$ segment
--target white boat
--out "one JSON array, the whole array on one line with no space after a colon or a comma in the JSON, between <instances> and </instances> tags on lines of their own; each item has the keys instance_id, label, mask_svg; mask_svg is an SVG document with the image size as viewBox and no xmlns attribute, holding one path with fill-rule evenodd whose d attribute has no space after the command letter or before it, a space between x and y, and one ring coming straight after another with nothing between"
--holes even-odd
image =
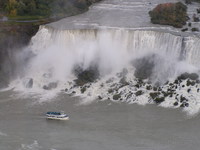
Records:
<instances>
[{"instance_id":1,"label":"white boat","mask_svg":"<svg viewBox=\"0 0 200 150\"><path fill-rule=\"evenodd\" d=\"M62 111L60 112L48 112L46 113L47 119L60 120L69 120L69 116Z\"/></svg>"}]
</instances>

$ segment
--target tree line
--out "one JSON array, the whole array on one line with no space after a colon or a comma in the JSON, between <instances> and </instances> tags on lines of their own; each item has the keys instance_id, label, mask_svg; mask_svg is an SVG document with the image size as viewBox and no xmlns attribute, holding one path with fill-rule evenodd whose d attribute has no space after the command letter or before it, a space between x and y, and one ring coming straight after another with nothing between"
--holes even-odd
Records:
<instances>
[{"instance_id":1,"label":"tree line","mask_svg":"<svg viewBox=\"0 0 200 150\"><path fill-rule=\"evenodd\" d=\"M48 16L71 12L76 11L81 11L87 9L89 5L90 5L94 2L98 1L100 0L0 0L0 12L3 12L10 16L25 16L29 15L30 16Z\"/></svg>"}]
</instances>

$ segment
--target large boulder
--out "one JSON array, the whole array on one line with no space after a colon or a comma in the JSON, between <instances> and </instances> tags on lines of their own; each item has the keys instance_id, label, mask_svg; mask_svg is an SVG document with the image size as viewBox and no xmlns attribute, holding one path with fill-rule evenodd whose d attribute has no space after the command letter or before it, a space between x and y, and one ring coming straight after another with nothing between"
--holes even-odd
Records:
<instances>
[{"instance_id":1,"label":"large boulder","mask_svg":"<svg viewBox=\"0 0 200 150\"><path fill-rule=\"evenodd\" d=\"M137 59L133 62L133 66L134 65L136 69L134 74L136 78L143 79L151 78L149 77L152 75L153 69L155 65L154 61L155 55L149 55L151 56L147 56L142 58Z\"/></svg>"},{"instance_id":2,"label":"large boulder","mask_svg":"<svg viewBox=\"0 0 200 150\"><path fill-rule=\"evenodd\" d=\"M83 85L90 82L94 82L95 80L99 78L99 71L97 67L96 66L92 67L87 68L89 69L84 70L79 66L75 68L74 71L75 74L77 78L78 79L74 80L76 84L76 85L80 86L84 86Z\"/></svg>"},{"instance_id":3,"label":"large boulder","mask_svg":"<svg viewBox=\"0 0 200 150\"><path fill-rule=\"evenodd\" d=\"M32 88L33 84L33 79L32 78L28 78L24 80L23 83L26 88Z\"/></svg>"},{"instance_id":4,"label":"large boulder","mask_svg":"<svg viewBox=\"0 0 200 150\"><path fill-rule=\"evenodd\" d=\"M186 72L177 77L177 80L187 80L185 79L197 80L199 77L199 75L195 73L188 73Z\"/></svg>"},{"instance_id":5,"label":"large boulder","mask_svg":"<svg viewBox=\"0 0 200 150\"><path fill-rule=\"evenodd\" d=\"M57 82L51 82L48 84L43 86L43 89L48 90L55 89L57 86Z\"/></svg>"}]
</instances>

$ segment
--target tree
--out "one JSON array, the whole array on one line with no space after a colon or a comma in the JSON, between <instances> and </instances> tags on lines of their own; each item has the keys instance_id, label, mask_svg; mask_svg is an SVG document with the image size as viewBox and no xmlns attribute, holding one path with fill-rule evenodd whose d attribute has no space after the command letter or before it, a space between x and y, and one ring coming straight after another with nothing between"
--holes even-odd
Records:
<instances>
[{"instance_id":1,"label":"tree","mask_svg":"<svg viewBox=\"0 0 200 150\"><path fill-rule=\"evenodd\" d=\"M17 14L17 10L18 2L15 0L9 0L6 6L7 12L8 10L9 15L14 16L18 15Z\"/></svg>"},{"instance_id":2,"label":"tree","mask_svg":"<svg viewBox=\"0 0 200 150\"><path fill-rule=\"evenodd\" d=\"M183 4L180 2L176 3L166 3L157 5L153 10L149 12L149 14L151 18L151 22L155 24L171 25L179 28L186 24L187 18L188 20L187 13L187 7Z\"/></svg>"},{"instance_id":3,"label":"tree","mask_svg":"<svg viewBox=\"0 0 200 150\"><path fill-rule=\"evenodd\" d=\"M36 4L34 0L31 0L28 4L26 8L28 13L28 14L33 15L35 15L37 13L36 10Z\"/></svg>"}]
</instances>

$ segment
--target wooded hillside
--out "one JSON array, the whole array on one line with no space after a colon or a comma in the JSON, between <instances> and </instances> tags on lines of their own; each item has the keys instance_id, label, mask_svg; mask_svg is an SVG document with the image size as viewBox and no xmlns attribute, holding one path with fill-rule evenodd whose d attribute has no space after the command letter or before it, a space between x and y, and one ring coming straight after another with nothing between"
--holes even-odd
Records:
<instances>
[{"instance_id":1,"label":"wooded hillside","mask_svg":"<svg viewBox=\"0 0 200 150\"><path fill-rule=\"evenodd\" d=\"M89 5L90 5L94 2L98 1L100 0L0 0L0 11L1 13L5 13L9 16L49 16L58 15L64 13L72 12L77 13L77 11L79 11L87 9Z\"/></svg>"}]
</instances>

